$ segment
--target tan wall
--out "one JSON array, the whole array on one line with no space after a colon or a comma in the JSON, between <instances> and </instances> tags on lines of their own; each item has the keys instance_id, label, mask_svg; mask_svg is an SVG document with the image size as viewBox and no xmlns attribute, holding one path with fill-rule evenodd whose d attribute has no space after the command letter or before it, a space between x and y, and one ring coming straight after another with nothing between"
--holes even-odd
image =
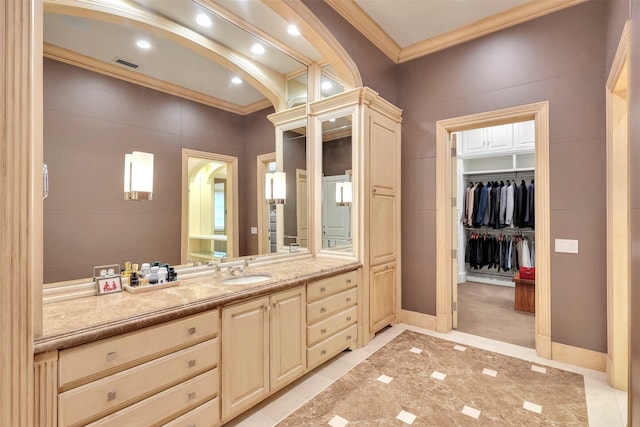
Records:
<instances>
[{"instance_id":1,"label":"tan wall","mask_svg":"<svg viewBox=\"0 0 640 427\"><path fill-rule=\"evenodd\" d=\"M263 120L253 117L247 118L148 89L51 60L44 60L44 158L49 167L51 192L44 204L44 282L50 282L91 276L93 266L113 263L158 261L176 263L180 260L181 185L181 148L187 148L239 157L239 179L241 187L254 186L255 179L245 174L255 174L255 161L247 163L248 151L274 151L275 141L273 126L266 126L266 112L262 112ZM135 150L154 153L154 193L152 202L128 202L123 200L123 176L124 154ZM246 192L241 191L239 211L255 213L255 197L242 197ZM244 242L248 228L240 227L240 242ZM260 141L259 149L245 149L255 141ZM245 145L245 134L252 137Z\"/></svg>"}]
</instances>

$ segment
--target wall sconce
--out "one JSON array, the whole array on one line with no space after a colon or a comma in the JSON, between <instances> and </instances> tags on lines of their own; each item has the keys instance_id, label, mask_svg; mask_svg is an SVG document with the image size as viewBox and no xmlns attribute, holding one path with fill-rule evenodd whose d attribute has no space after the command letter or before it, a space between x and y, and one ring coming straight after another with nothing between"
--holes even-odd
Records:
<instances>
[{"instance_id":1,"label":"wall sconce","mask_svg":"<svg viewBox=\"0 0 640 427\"><path fill-rule=\"evenodd\" d=\"M124 196L125 200L152 200L153 184L153 167L154 155L149 153L134 151L130 154L125 154L124 181Z\"/></svg>"},{"instance_id":2,"label":"wall sconce","mask_svg":"<svg viewBox=\"0 0 640 427\"><path fill-rule=\"evenodd\" d=\"M285 204L286 200L286 176L285 172L268 172L265 177L265 197L268 204Z\"/></svg>"},{"instance_id":3,"label":"wall sconce","mask_svg":"<svg viewBox=\"0 0 640 427\"><path fill-rule=\"evenodd\" d=\"M336 183L336 206L350 206L352 202L352 183L347 181L348 182Z\"/></svg>"}]
</instances>

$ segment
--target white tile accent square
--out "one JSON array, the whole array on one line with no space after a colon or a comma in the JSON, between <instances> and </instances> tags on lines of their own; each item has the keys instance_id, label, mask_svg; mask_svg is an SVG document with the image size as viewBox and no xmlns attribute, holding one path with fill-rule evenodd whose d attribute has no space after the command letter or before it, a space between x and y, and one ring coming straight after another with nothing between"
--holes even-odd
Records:
<instances>
[{"instance_id":1,"label":"white tile accent square","mask_svg":"<svg viewBox=\"0 0 640 427\"><path fill-rule=\"evenodd\" d=\"M463 352L466 351L466 347L459 345L455 345L454 348L454 350L461 351Z\"/></svg>"},{"instance_id":2,"label":"white tile accent square","mask_svg":"<svg viewBox=\"0 0 640 427\"><path fill-rule=\"evenodd\" d=\"M332 427L344 427L348 424L348 420L345 419L337 415L330 420L328 424Z\"/></svg>"},{"instance_id":3,"label":"white tile accent square","mask_svg":"<svg viewBox=\"0 0 640 427\"><path fill-rule=\"evenodd\" d=\"M447 375L436 371L434 371L431 375L431 377L439 380L443 380L445 379Z\"/></svg>"},{"instance_id":4,"label":"white tile accent square","mask_svg":"<svg viewBox=\"0 0 640 427\"><path fill-rule=\"evenodd\" d=\"M546 369L545 367L535 366L537 365L532 365L531 369L532 371L544 374L546 374Z\"/></svg>"},{"instance_id":5,"label":"white tile accent square","mask_svg":"<svg viewBox=\"0 0 640 427\"><path fill-rule=\"evenodd\" d=\"M423 350L415 347L412 347L409 351L414 353L419 354L423 352Z\"/></svg>"},{"instance_id":6,"label":"white tile accent square","mask_svg":"<svg viewBox=\"0 0 640 427\"><path fill-rule=\"evenodd\" d=\"M481 411L471 407L465 405L462 410L461 413L475 419L478 419L481 413Z\"/></svg>"},{"instance_id":7,"label":"white tile accent square","mask_svg":"<svg viewBox=\"0 0 640 427\"><path fill-rule=\"evenodd\" d=\"M405 423L410 425L414 422L417 417L414 415L406 411L402 410L397 416L396 418L401 421Z\"/></svg>"},{"instance_id":8,"label":"white tile accent square","mask_svg":"<svg viewBox=\"0 0 640 427\"><path fill-rule=\"evenodd\" d=\"M531 402L525 401L524 402L523 407L526 411L527 410L540 414L541 414L542 410L542 408L541 406Z\"/></svg>"},{"instance_id":9,"label":"white tile accent square","mask_svg":"<svg viewBox=\"0 0 640 427\"><path fill-rule=\"evenodd\" d=\"M483 368L482 374L493 377L496 377L497 375L497 371L485 368L484 370Z\"/></svg>"},{"instance_id":10,"label":"white tile accent square","mask_svg":"<svg viewBox=\"0 0 640 427\"><path fill-rule=\"evenodd\" d=\"M377 379L377 380L386 384L389 384L393 379L392 377L382 374Z\"/></svg>"}]
</instances>

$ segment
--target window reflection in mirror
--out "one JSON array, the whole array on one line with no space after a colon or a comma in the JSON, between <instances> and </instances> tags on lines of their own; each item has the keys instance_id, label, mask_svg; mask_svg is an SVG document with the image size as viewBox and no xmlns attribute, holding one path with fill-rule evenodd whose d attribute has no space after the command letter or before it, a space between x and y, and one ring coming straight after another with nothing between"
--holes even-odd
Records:
<instances>
[{"instance_id":1,"label":"window reflection in mirror","mask_svg":"<svg viewBox=\"0 0 640 427\"><path fill-rule=\"evenodd\" d=\"M278 221L277 235L278 235L278 248L289 251L292 245L297 245L301 248L308 248L308 195L306 158L307 160L307 130L306 126L283 131L282 157L283 161L282 171L286 173L286 203L282 205L277 205L276 208L282 211L283 222Z\"/></svg>"},{"instance_id":2,"label":"window reflection in mirror","mask_svg":"<svg viewBox=\"0 0 640 427\"><path fill-rule=\"evenodd\" d=\"M352 117L350 115L328 120L322 122L322 248L348 253L352 253L352 209L351 205L352 161Z\"/></svg>"}]
</instances>

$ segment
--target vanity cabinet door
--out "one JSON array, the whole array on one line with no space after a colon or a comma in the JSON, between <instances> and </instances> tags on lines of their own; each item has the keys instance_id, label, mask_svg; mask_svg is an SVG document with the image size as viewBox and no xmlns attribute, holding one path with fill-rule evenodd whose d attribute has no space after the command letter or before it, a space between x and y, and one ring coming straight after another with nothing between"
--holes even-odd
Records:
<instances>
[{"instance_id":1,"label":"vanity cabinet door","mask_svg":"<svg viewBox=\"0 0 640 427\"><path fill-rule=\"evenodd\" d=\"M269 320L270 300L268 296L244 303L224 308L222 314L222 421L228 420L262 400L269 392Z\"/></svg>"},{"instance_id":2,"label":"vanity cabinet door","mask_svg":"<svg viewBox=\"0 0 640 427\"><path fill-rule=\"evenodd\" d=\"M270 387L271 391L275 391L299 377L305 372L306 366L305 314L306 310L305 289L302 287L276 294L271 297L271 318L270 322L271 330L271 382Z\"/></svg>"},{"instance_id":3,"label":"vanity cabinet door","mask_svg":"<svg viewBox=\"0 0 640 427\"><path fill-rule=\"evenodd\" d=\"M371 333L375 333L383 327L391 323L395 323L396 309L396 279L395 262L371 268L370 273L371 304L370 311L370 325Z\"/></svg>"}]
</instances>

